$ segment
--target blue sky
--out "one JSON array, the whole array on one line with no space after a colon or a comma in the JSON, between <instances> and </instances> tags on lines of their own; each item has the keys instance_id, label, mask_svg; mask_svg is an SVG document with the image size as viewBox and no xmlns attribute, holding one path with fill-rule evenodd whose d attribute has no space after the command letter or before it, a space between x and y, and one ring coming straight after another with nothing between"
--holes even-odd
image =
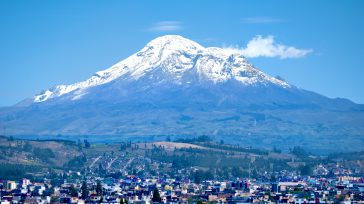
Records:
<instances>
[{"instance_id":1,"label":"blue sky","mask_svg":"<svg viewBox=\"0 0 364 204\"><path fill-rule=\"evenodd\" d=\"M220 1L132 1L80 1L31 1L1 0L0 8L0 106L12 105L43 90L58 84L68 84L87 79L96 71L103 70L139 50L151 40L159 36L169 34L178 34L198 42L204 46L234 47L246 51L247 43L255 39L272 40L267 44L275 49L282 45L283 51L264 52L265 46L256 49L263 49L262 53L251 53L250 61L257 67L274 76L278 75L295 85L331 97L343 97L364 104L364 52L362 51L364 43L364 1L259 1ZM288 52L295 48L297 52Z\"/></svg>"}]
</instances>

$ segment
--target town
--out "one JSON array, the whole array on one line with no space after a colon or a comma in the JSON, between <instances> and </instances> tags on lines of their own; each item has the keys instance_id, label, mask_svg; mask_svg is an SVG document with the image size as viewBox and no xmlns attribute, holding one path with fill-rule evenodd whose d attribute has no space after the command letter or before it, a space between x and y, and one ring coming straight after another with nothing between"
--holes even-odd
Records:
<instances>
[{"instance_id":1,"label":"town","mask_svg":"<svg viewBox=\"0 0 364 204\"><path fill-rule=\"evenodd\" d=\"M10 137L0 137L0 144L1 150L0 183L1 203L163 203L364 203L364 161L362 152L339 153L322 156L311 154L301 147L293 147L289 152L285 152L275 147L270 150L226 144L222 141L213 141L210 137L201 136L196 138L182 139L172 141L168 137L166 141L152 142L123 142L110 144L92 143L87 141L23 140Z\"/></svg>"},{"instance_id":2,"label":"town","mask_svg":"<svg viewBox=\"0 0 364 204\"><path fill-rule=\"evenodd\" d=\"M93 177L85 177L82 179L74 179L70 178L62 179L56 181L47 179L35 182L25 178L18 181L1 181L1 203L5 204L8 203L207 203L258 203L364 203L364 178L360 177L339 175L334 177L305 177L297 176L280 178L276 181L269 181L257 179L248 179L244 178L240 179L222 181L210 180L206 180L196 183L188 179L182 180L178 180L174 178L160 177L143 178L133 175L127 175L121 179ZM80 176L80 172L69 172L68 176L75 174Z\"/></svg>"}]
</instances>

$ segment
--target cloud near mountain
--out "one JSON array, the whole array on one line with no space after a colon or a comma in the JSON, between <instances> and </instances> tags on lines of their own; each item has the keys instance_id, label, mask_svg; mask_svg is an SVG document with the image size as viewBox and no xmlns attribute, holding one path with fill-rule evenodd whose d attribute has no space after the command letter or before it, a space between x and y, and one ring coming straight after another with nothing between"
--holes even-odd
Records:
<instances>
[{"instance_id":1,"label":"cloud near mountain","mask_svg":"<svg viewBox=\"0 0 364 204\"><path fill-rule=\"evenodd\" d=\"M291 58L299 58L303 57L314 51L311 49L301 49L281 44L275 42L274 36L269 36L265 37L258 35L251 40L250 40L245 48L240 48L232 46L224 49L227 51L234 52L234 53L238 52L245 56L249 58L264 57L278 57L282 59Z\"/></svg>"}]
</instances>

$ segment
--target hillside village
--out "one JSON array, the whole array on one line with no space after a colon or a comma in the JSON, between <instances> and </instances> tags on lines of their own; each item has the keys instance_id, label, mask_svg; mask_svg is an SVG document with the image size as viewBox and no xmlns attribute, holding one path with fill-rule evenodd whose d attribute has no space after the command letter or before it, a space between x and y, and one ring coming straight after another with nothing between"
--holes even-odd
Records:
<instances>
[{"instance_id":1,"label":"hillside village","mask_svg":"<svg viewBox=\"0 0 364 204\"><path fill-rule=\"evenodd\" d=\"M310 154L302 147L293 147L290 152L283 152L276 148L269 150L242 147L226 144L222 141L213 141L210 137L202 136L197 138L183 139L176 141L144 142L135 143L129 142L122 142L118 144L101 144L91 143L87 141L25 140L16 139L12 137L2 137L0 144L2 153L0 159L1 198L3 203L140 203L150 203L154 202L175 203L217 202L224 203L267 203L271 202L282 203L330 203L363 201L364 190L363 169L363 156L362 152L334 154L323 156ZM158 192L160 200L155 198Z\"/></svg>"}]
</instances>

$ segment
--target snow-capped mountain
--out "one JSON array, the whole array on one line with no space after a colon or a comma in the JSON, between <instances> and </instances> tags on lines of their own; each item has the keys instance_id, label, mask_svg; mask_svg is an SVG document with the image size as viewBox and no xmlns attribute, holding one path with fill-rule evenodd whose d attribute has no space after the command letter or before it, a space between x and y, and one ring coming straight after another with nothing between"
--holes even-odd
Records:
<instances>
[{"instance_id":1,"label":"snow-capped mountain","mask_svg":"<svg viewBox=\"0 0 364 204\"><path fill-rule=\"evenodd\" d=\"M360 151L364 145L364 107L345 99L331 99L315 93L298 88L284 81L264 73L250 64L244 56L222 48L212 47L205 48L197 43L177 35L168 35L154 39L138 52L107 69L96 73L87 80L69 85L60 85L45 91L12 107L0 108L0 127L6 128L7 133L18 135L96 135L109 135L103 139L114 138L150 138L170 136L181 137L191 137L201 135L208 135L246 145L288 147L296 145L345 151L347 146Z\"/></svg>"},{"instance_id":2,"label":"snow-capped mountain","mask_svg":"<svg viewBox=\"0 0 364 204\"><path fill-rule=\"evenodd\" d=\"M73 92L74 100L80 99L85 93L88 88L108 83L121 77L128 77L135 80L143 79L143 77L154 77L149 74L157 69L159 69L173 79L175 83L179 84L186 83L191 83L190 78L183 78L188 73L193 72L197 77L199 81L204 80L214 83L223 83L229 80L235 80L239 82L243 85L266 85L273 84L285 88L289 88L290 84L270 76L253 67L244 56L238 53L233 53L230 51L215 47L206 48L190 40L177 35L167 35L155 39L146 45L143 49L124 60L105 70L97 72L90 78L81 82L69 85L60 85L45 91L34 97L34 102L42 102Z\"/></svg>"}]
</instances>

